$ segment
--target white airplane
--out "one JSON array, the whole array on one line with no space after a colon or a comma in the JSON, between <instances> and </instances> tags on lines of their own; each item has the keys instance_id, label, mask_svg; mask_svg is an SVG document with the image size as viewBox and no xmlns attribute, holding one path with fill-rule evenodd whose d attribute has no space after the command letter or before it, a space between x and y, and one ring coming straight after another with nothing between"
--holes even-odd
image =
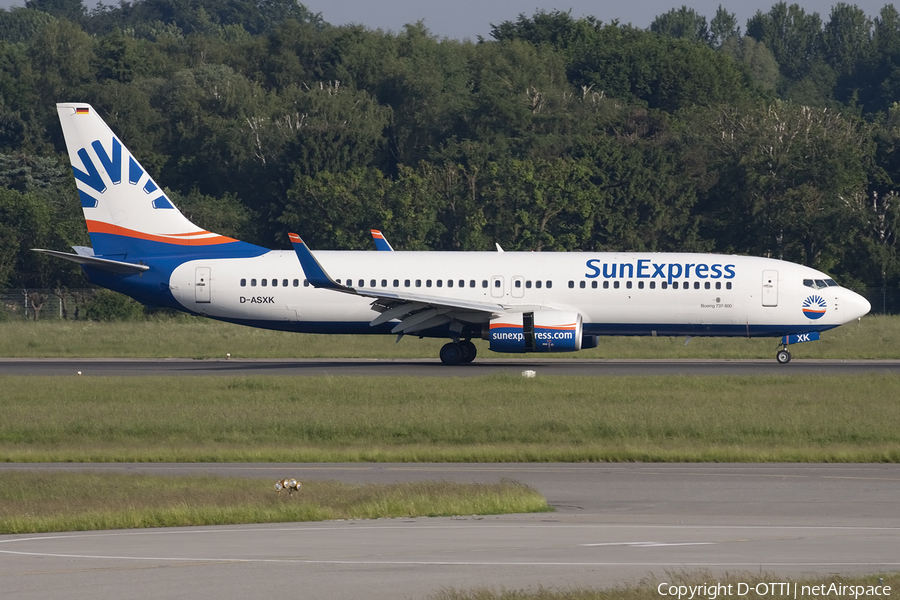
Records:
<instances>
[{"instance_id":1,"label":"white airplane","mask_svg":"<svg viewBox=\"0 0 900 600\"><path fill-rule=\"evenodd\" d=\"M823 273L804 266L767 258L686 253L582 252L420 252L310 251L296 234L289 234L295 250L271 250L207 231L187 220L89 104L64 102L57 107L93 248L75 247L76 254L39 250L80 264L91 282L130 296L147 305L167 307L228 322L278 330L313 333L408 335L450 339L439 352L442 363L453 364L472 362L477 350L471 339L484 338L496 352L568 352L596 346L602 335L781 337L777 362L790 362L789 345L819 339L819 333L859 318L870 310L869 302Z\"/></svg>"}]
</instances>

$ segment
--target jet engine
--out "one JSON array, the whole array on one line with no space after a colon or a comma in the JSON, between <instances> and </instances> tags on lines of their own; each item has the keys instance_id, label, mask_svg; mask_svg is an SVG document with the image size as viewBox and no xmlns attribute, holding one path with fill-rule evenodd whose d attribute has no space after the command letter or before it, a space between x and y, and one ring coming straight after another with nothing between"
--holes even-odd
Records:
<instances>
[{"instance_id":1,"label":"jet engine","mask_svg":"<svg viewBox=\"0 0 900 600\"><path fill-rule=\"evenodd\" d=\"M490 342L489 349L496 352L513 353L536 352L566 352L577 351L582 348L582 316L576 312L543 310L537 311L502 315L494 318L483 328L482 338Z\"/></svg>"}]
</instances>

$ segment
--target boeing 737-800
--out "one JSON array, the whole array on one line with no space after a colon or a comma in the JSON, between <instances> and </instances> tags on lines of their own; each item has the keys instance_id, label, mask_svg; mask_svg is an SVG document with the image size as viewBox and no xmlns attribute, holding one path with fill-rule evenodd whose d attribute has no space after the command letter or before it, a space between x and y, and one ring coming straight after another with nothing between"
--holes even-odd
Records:
<instances>
[{"instance_id":1,"label":"boeing 737-800","mask_svg":"<svg viewBox=\"0 0 900 600\"><path fill-rule=\"evenodd\" d=\"M385 334L448 338L439 355L445 364L470 363L477 351L472 339L483 338L494 352L568 352L598 346L598 336L619 335L782 337L777 361L789 362L788 344L819 339L819 333L864 316L870 309L868 301L821 272L805 266L767 258L706 254L617 252L418 252L312 251L292 232L293 250L272 250L206 231L184 217L158 185L89 104L65 102L57 107L92 246L75 248L76 254L39 250L80 264L91 282L128 295L146 305L166 307L242 325L297 332L341 334Z\"/></svg>"}]
</instances>

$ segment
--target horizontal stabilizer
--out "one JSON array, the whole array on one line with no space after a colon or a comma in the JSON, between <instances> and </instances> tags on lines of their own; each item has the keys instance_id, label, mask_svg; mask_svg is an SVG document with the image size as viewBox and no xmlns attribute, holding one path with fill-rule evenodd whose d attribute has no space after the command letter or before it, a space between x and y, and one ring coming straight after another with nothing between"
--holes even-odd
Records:
<instances>
[{"instance_id":1,"label":"horizontal stabilizer","mask_svg":"<svg viewBox=\"0 0 900 600\"><path fill-rule=\"evenodd\" d=\"M146 271L150 268L145 265L124 262L100 258L84 254L72 254L63 252L44 249L32 249L33 251L46 254L83 265L91 266L109 272L119 274L132 274Z\"/></svg>"}]
</instances>

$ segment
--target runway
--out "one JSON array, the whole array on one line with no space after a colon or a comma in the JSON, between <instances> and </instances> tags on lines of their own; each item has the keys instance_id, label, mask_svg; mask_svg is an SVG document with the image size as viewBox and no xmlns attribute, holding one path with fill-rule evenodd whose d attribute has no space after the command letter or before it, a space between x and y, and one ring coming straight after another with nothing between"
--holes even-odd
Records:
<instances>
[{"instance_id":1,"label":"runway","mask_svg":"<svg viewBox=\"0 0 900 600\"><path fill-rule=\"evenodd\" d=\"M318 375L468 377L504 373L518 375L525 370L533 370L537 375L598 376L630 375L641 376L664 375L698 375L709 376L732 375L755 376L786 375L855 375L871 373L900 373L900 360L838 360L796 359L786 365L778 365L775 360L690 360L536 359L530 357L526 359L478 359L470 365L444 366L436 359L223 359L0 359L0 375L69 376L80 372L86 376L206 375L272 375L303 376Z\"/></svg>"},{"instance_id":2,"label":"runway","mask_svg":"<svg viewBox=\"0 0 900 600\"><path fill-rule=\"evenodd\" d=\"M489 517L424 518L7 536L0 536L0 577L8 597L35 599L59 595L96 600L126 597L181 598L253 598L287 594L301 598L424 598L444 588L607 587L646 579L663 584L673 572L708 569L712 575L764 571L774 578L813 573L870 573L900 570L900 465L485 464L417 464L41 465L0 465L0 469L81 469L128 472L225 474L258 477L264 486L283 476L364 483L414 480L495 481L507 477L536 487L558 510L554 513Z\"/></svg>"}]
</instances>

